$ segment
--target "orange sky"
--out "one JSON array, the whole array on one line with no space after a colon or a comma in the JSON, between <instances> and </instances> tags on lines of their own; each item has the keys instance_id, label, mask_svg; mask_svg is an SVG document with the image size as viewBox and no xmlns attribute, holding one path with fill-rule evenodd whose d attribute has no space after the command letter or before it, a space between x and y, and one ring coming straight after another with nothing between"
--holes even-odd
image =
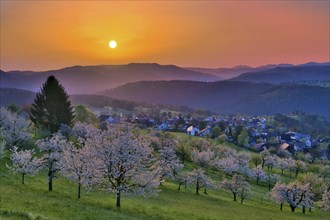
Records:
<instances>
[{"instance_id":1,"label":"orange sky","mask_svg":"<svg viewBox=\"0 0 330 220\"><path fill-rule=\"evenodd\" d=\"M329 61L329 1L248 1L188 2L170 1L148 2L70 1L26 1L1 1L1 70L37 70L54 69L74 65L117 64L122 64L132 62L156 62L162 64L175 64L180 66L227 67L238 65L249 65L254 66L272 63L292 63L297 64L311 61L322 62ZM108 42L112 39L116 40L119 46L115 49L109 49Z\"/></svg>"}]
</instances>

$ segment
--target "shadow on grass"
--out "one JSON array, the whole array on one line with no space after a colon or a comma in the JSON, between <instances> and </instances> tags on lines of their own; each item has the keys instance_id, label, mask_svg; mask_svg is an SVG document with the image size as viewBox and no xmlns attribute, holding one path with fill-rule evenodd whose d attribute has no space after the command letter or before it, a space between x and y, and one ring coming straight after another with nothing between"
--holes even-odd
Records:
<instances>
[{"instance_id":1,"label":"shadow on grass","mask_svg":"<svg viewBox=\"0 0 330 220\"><path fill-rule=\"evenodd\" d=\"M43 220L47 219L43 217L38 215L39 216L35 216L30 213L22 211L17 211L13 210L7 211L9 210L2 210L4 211L0 211L0 215L1 219L13 220L17 219L28 220Z\"/></svg>"}]
</instances>

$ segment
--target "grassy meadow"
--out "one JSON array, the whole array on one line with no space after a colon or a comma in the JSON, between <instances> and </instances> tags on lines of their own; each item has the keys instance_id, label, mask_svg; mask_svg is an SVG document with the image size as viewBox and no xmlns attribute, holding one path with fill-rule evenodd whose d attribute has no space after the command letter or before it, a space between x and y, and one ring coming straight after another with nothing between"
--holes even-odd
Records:
<instances>
[{"instance_id":1,"label":"grassy meadow","mask_svg":"<svg viewBox=\"0 0 330 220\"><path fill-rule=\"evenodd\" d=\"M25 185L21 185L21 175L10 174L4 163L9 163L8 156L7 159L1 161L0 175L1 193L0 219L8 220L21 219L99 219L173 219L177 220L184 219L279 219L288 219L292 220L297 219L329 219L329 213L318 210L314 210L310 213L302 214L301 209L297 209L295 213L292 213L288 205L284 205L283 211L279 211L279 206L268 199L266 195L268 189L266 185L254 185L255 181L250 181L253 191L251 200L244 200L243 206L238 202L234 202L231 193L220 190L208 190L208 194L204 194L202 189L200 195L196 195L192 185L177 191L178 184L170 182L165 182L161 187L161 191L158 196L149 198L124 196L122 200L122 207L119 209L115 207L115 194L99 190L95 190L90 192L83 190L81 199L77 200L77 188L72 182L60 177L54 180L54 188L52 192L48 192L46 172L42 172L35 176L26 176L25 181ZM209 170L208 175L218 182L221 175L217 175L215 171ZM193 167L191 163L185 167Z\"/></svg>"}]
</instances>

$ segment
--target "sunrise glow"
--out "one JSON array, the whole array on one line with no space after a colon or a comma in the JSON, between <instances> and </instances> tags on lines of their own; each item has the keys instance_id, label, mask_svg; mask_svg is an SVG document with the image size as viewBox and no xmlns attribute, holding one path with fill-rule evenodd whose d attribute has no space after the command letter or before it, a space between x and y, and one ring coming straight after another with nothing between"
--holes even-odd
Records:
<instances>
[{"instance_id":1,"label":"sunrise glow","mask_svg":"<svg viewBox=\"0 0 330 220\"><path fill-rule=\"evenodd\" d=\"M162 64L175 64L179 66L220 67L229 67L237 65L246 65L255 66L270 63L281 63L285 62L297 64L311 61L324 62L329 59L329 1L224 1L204 2L200 1L184 2L133 2L101 1L96 3L85 1L77 2L63 1L28 1L1 1L1 70L21 69L44 70L72 65L120 64L134 62L156 62ZM121 40L120 50L116 49L116 53L109 53L109 36Z\"/></svg>"}]
</instances>

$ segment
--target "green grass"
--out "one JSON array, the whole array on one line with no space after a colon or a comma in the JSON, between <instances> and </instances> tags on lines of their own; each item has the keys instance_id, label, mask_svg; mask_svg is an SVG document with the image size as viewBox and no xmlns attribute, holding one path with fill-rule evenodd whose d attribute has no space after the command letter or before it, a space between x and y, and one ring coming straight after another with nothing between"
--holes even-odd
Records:
<instances>
[{"instance_id":1,"label":"green grass","mask_svg":"<svg viewBox=\"0 0 330 220\"><path fill-rule=\"evenodd\" d=\"M1 161L0 174L0 219L8 220L25 219L95 219L99 220L106 219L173 219L177 220L184 219L279 219L328 219L329 213L318 210L316 210L311 213L302 214L301 209L297 209L295 213L291 213L288 205L285 205L282 212L279 210L279 206L271 202L266 195L267 191L266 183L260 186L252 185L253 191L253 195L252 199L244 201L243 205L232 201L232 194L221 190L208 190L208 194L195 195L194 190L192 187L178 191L176 184L168 182L164 183L158 196L149 198L137 197L123 197L121 210L115 207L115 194L97 190L90 192L82 191L82 197L79 201L76 197L76 188L74 184L65 179L61 178L55 179L53 192L48 192L46 173L41 173L34 177L26 176L25 186L20 183L20 175L14 175L8 172L4 161ZM212 178L217 179L215 171L209 170L208 172Z\"/></svg>"}]
</instances>

